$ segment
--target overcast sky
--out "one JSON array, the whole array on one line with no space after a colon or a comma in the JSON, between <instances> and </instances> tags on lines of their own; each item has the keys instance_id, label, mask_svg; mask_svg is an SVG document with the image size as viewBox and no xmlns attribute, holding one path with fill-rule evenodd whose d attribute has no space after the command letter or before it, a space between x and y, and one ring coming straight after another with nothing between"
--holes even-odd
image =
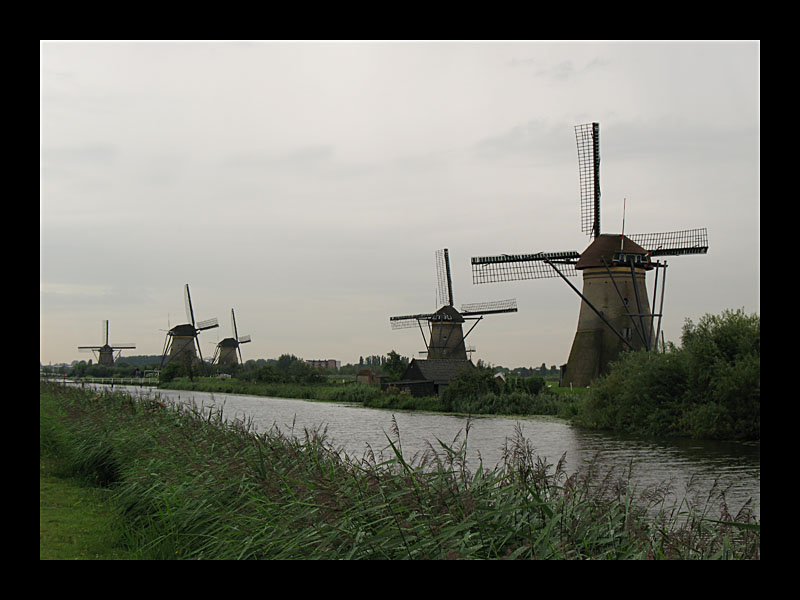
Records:
<instances>
[{"instance_id":1,"label":"overcast sky","mask_svg":"<svg viewBox=\"0 0 800 600\"><path fill-rule=\"evenodd\" d=\"M110 320L110 342L136 344L122 354L161 354L167 327L186 322L182 286L189 283L196 320L218 317L221 327L200 333L203 355L210 358L218 341L231 335L230 310L235 309L239 333L253 336L241 349L245 360L291 353L303 358L357 362L360 356L396 351L412 357L425 348L419 330L391 330L388 317L436 310L435 250L449 247L455 304L516 298L519 312L487 316L466 339L476 359L508 367L565 364L576 329L580 298L560 279L473 285L470 267L471 256L584 249L592 240L580 231L580 195L574 125L600 122L602 232L619 233L626 198L626 233L644 233L707 227L710 249L706 255L669 258L663 323L666 339L678 342L684 320L733 308L760 314L760 48L758 42L41 42L40 361L44 364L92 358L76 347L101 343L101 321Z\"/></svg>"}]
</instances>

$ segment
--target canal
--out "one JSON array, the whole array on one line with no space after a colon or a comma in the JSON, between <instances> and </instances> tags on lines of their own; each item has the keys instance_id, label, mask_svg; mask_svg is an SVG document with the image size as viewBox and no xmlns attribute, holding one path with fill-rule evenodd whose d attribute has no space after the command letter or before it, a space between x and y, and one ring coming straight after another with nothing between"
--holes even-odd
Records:
<instances>
[{"instance_id":1,"label":"canal","mask_svg":"<svg viewBox=\"0 0 800 600\"><path fill-rule=\"evenodd\" d=\"M459 444L466 438L468 467L474 471L481 460L486 469L502 463L505 449L519 432L539 456L554 465L564 456L567 474L585 470L590 461L600 473L630 474L630 479L638 491L670 485L672 501L686 500L701 509L708 501L718 507L717 491L724 491L724 499L732 516L749 501L760 520L760 444L687 440L647 440L580 430L560 420L543 417L473 417L364 408L358 405L317 402L303 400L114 386L138 396L158 394L163 400L176 403L193 403L202 408L221 410L225 418L249 421L258 432L275 427L286 433L302 436L305 430L325 430L329 444L355 458L361 458L367 452L387 458L393 456L388 440L398 441L405 459L410 460L430 449L441 449L440 441L448 445Z\"/></svg>"}]
</instances>

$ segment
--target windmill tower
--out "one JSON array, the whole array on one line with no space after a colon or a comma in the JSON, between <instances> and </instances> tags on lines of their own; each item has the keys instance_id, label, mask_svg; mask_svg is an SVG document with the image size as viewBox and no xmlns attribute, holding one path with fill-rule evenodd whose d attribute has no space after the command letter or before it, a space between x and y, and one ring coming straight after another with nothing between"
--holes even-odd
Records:
<instances>
[{"instance_id":1,"label":"windmill tower","mask_svg":"<svg viewBox=\"0 0 800 600\"><path fill-rule=\"evenodd\" d=\"M472 257L473 283L480 283L561 277L582 299L576 332L561 385L586 386L606 371L608 364L626 350L655 350L660 333L667 262L654 261L652 257L704 254L708 251L707 232L705 228L650 234L624 234L624 217L622 234L602 234L600 227L600 178L599 123L575 126L578 154L581 206L581 230L593 238L591 244L580 254L576 251L478 257ZM646 284L646 273L655 272L652 305L649 300ZM583 273L583 292L579 291L566 277L577 275L578 270ZM658 294L659 272L661 276L660 304L656 313L656 298Z\"/></svg>"},{"instance_id":2,"label":"windmill tower","mask_svg":"<svg viewBox=\"0 0 800 600\"><path fill-rule=\"evenodd\" d=\"M168 363L177 362L190 366L204 365L201 349L197 337L201 331L214 328L219 326L216 318L206 320L195 323L194 314L188 284L185 284L184 293L185 306L188 323L177 325L169 330L165 338L164 349L162 353L161 367Z\"/></svg>"},{"instance_id":3,"label":"windmill tower","mask_svg":"<svg viewBox=\"0 0 800 600\"><path fill-rule=\"evenodd\" d=\"M79 346L78 349L84 351L90 350L97 357L99 365L109 366L113 366L116 358L119 358L122 349L134 349L136 345L130 344L109 344L109 331L108 320L103 320L102 334L104 342L99 346ZM114 355L116 350L116 357Z\"/></svg>"},{"instance_id":4,"label":"windmill tower","mask_svg":"<svg viewBox=\"0 0 800 600\"><path fill-rule=\"evenodd\" d=\"M231 309L231 318L233 337L225 338L218 343L212 363L220 365L228 365L243 364L240 347L239 349L240 344L247 343L251 341L250 335L239 336L236 324L234 309ZM238 353L238 362L237 359L237 351Z\"/></svg>"},{"instance_id":5,"label":"windmill tower","mask_svg":"<svg viewBox=\"0 0 800 600\"><path fill-rule=\"evenodd\" d=\"M516 299L462 305L460 312L454 308L451 276L448 249L436 250L437 285L437 302L440 307L436 312L390 317L391 329L419 328L426 345L428 359L450 359L467 360L467 350L464 340L486 314L517 312ZM475 322L465 335L463 332L463 324L471 320ZM429 335L426 341L422 322L427 322Z\"/></svg>"}]
</instances>

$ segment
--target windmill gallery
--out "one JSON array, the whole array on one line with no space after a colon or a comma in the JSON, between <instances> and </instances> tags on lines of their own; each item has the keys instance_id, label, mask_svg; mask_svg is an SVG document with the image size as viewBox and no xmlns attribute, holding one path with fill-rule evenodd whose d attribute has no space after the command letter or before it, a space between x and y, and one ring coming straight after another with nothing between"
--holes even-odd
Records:
<instances>
[{"instance_id":1,"label":"windmill gallery","mask_svg":"<svg viewBox=\"0 0 800 600\"><path fill-rule=\"evenodd\" d=\"M708 251L706 228L647 234L625 234L624 225L621 233L602 233L600 226L600 151L598 122L575 126L578 153L581 231L593 239L583 252L563 251L471 257L473 284L559 277L580 297L578 323L567 362L562 368L562 385L586 387L607 371L608 365L624 351L655 351L659 345L667 266L666 261L653 260L658 257L704 254ZM460 305L459 311L455 307L448 249L436 250L437 288L437 310L391 317L391 329L419 329L425 345L425 359L412 359L400 380L386 384L420 395L440 394L451 378L464 369L472 368L466 338L487 315L517 312L516 299ZM216 318L196 322L188 284L184 288L187 322L170 328L166 333L160 367L170 363L183 363L206 368L198 338L203 331L220 327ZM243 362L240 345L251 341L250 336L239 336L234 312L231 308L231 336L218 343L211 364L228 365ZM99 353L99 364L113 365L115 351L136 347L131 344L108 344L108 324L105 320L103 345L78 347ZM580 271L583 277L582 291L569 280ZM654 273L652 295L648 293L646 278L647 273ZM471 322L466 334L463 327Z\"/></svg>"}]
</instances>

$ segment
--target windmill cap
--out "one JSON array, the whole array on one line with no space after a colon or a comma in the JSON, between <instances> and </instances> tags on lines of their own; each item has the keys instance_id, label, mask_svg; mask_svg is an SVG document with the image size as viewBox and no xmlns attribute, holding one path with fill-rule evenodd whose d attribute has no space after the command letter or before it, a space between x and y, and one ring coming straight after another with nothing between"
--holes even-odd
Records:
<instances>
[{"instance_id":1,"label":"windmill cap","mask_svg":"<svg viewBox=\"0 0 800 600\"><path fill-rule=\"evenodd\" d=\"M189 324L183 324L172 327L169 333L174 336L184 337L195 336L196 331L193 325Z\"/></svg>"},{"instance_id":2,"label":"windmill cap","mask_svg":"<svg viewBox=\"0 0 800 600\"><path fill-rule=\"evenodd\" d=\"M235 338L230 337L224 339L220 341L218 345L221 347L230 348L236 348L239 343Z\"/></svg>"},{"instance_id":3,"label":"windmill cap","mask_svg":"<svg viewBox=\"0 0 800 600\"><path fill-rule=\"evenodd\" d=\"M645 255L649 252L638 244L620 234L601 234L584 250L575 266L578 270L597 267L605 267L604 260L610 265L614 260L614 256L620 252L620 239L624 238L622 242L622 253L635 255L638 254ZM649 265L644 268L649 269L653 267Z\"/></svg>"},{"instance_id":4,"label":"windmill cap","mask_svg":"<svg viewBox=\"0 0 800 600\"><path fill-rule=\"evenodd\" d=\"M447 305L436 311L430 320L433 322L448 322L463 323L464 319L454 307Z\"/></svg>"}]
</instances>

